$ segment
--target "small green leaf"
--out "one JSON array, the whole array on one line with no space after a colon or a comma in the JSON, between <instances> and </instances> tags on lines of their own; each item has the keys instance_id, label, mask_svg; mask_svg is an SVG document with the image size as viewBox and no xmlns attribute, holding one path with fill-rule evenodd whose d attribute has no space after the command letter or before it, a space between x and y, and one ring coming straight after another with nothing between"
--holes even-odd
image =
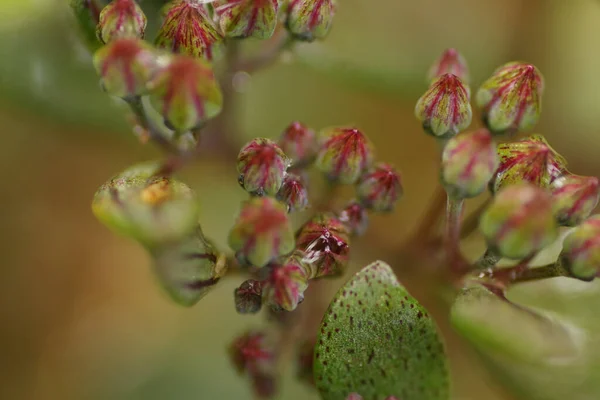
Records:
<instances>
[{"instance_id":1,"label":"small green leaf","mask_svg":"<svg viewBox=\"0 0 600 400\"><path fill-rule=\"evenodd\" d=\"M314 356L315 380L324 400L343 400L352 392L358 393L366 400L382 400L389 396L395 396L403 400L443 400L449 398L449 380L446 356L434 323L426 311L406 290L399 282L389 266L380 260L364 268L340 289L323 318Z\"/></svg>"}]
</instances>

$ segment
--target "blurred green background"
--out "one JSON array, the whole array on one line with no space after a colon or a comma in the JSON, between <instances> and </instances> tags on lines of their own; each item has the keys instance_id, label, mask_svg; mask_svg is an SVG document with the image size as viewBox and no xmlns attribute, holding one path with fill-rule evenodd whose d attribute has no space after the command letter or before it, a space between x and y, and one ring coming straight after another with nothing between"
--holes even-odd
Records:
<instances>
[{"instance_id":1,"label":"blurred green background","mask_svg":"<svg viewBox=\"0 0 600 400\"><path fill-rule=\"evenodd\" d=\"M90 209L91 196L102 182L131 164L160 155L153 147L140 145L129 131L123 107L101 92L87 52L78 44L64 0L1 0L0 7L0 124L3 133L0 148L0 251L3 256L0 284L0 398L41 400L100 399L252 399L246 382L235 374L226 357L224 346L245 328L262 326L263 318L238 316L233 308L232 291L240 283L238 278L226 279L193 309L182 309L169 302L158 289L148 268L149 258L137 244L113 235L93 218ZM396 164L402 172L406 194L395 214L373 218L368 234L353 245L353 270L375 259L387 260L417 297L427 305L429 293L420 290L416 270L397 255L400 245L420 215L437 179L437 147L413 118L413 104L426 87L425 73L433 60L447 47L459 48L469 62L474 89L501 63L517 59L535 63L547 78L543 114L538 130L568 159L573 173L600 176L600 2L592 0L412 0L342 0L328 41L299 47L295 57L284 57L284 62L254 75L241 95L240 110L235 122L240 126L239 145L256 136L276 137L291 120L301 120L318 129L331 125L356 124L376 143L378 158ZM198 192L203 206L204 231L222 245L244 195L237 185L234 160L207 154L181 174ZM516 299L585 325L583 343L593 349L600 339L600 318L592 312L600 309L600 285L572 283L563 278L544 283L523 285L512 294ZM504 373L485 370L473 351L463 344L443 319L440 324L450 350L455 399L513 399L494 378ZM585 387L582 392L569 392L571 399L600 399L600 350L589 352L583 368L561 388ZM286 371L281 399L317 399L315 392L295 380L292 365ZM534 384L541 400L562 394L553 375L540 374ZM323 285L323 290L339 288L343 279ZM482 246L477 240L471 246L475 256Z\"/></svg>"}]
</instances>

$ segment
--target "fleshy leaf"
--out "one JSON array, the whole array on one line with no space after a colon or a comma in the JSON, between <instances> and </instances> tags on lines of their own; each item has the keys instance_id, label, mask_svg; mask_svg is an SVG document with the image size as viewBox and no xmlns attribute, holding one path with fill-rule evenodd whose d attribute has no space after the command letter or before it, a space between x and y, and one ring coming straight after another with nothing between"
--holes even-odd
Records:
<instances>
[{"instance_id":1,"label":"fleshy leaf","mask_svg":"<svg viewBox=\"0 0 600 400\"><path fill-rule=\"evenodd\" d=\"M366 400L382 400L392 396L405 400L440 400L449 398L449 380L447 363L443 345L437 333L435 325L424 308L413 298L399 282L387 264L378 261L364 268L340 289L323 318L314 356L316 383L324 400L343 400L351 393L359 393Z\"/></svg>"}]
</instances>

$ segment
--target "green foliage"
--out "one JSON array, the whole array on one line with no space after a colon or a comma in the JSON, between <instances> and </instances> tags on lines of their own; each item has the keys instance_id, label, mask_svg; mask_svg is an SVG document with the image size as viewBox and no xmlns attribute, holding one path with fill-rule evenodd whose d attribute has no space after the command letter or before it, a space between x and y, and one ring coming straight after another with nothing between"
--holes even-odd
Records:
<instances>
[{"instance_id":1,"label":"green foliage","mask_svg":"<svg viewBox=\"0 0 600 400\"><path fill-rule=\"evenodd\" d=\"M364 268L342 287L332 302L322 322L317 344L315 348L315 380L324 400L342 400L352 392L359 393L366 400L382 400L392 395L405 400L441 400L449 398L449 386L448 369L443 345L437 333L435 325L426 311L406 290L399 282L388 265L379 261Z\"/></svg>"}]
</instances>

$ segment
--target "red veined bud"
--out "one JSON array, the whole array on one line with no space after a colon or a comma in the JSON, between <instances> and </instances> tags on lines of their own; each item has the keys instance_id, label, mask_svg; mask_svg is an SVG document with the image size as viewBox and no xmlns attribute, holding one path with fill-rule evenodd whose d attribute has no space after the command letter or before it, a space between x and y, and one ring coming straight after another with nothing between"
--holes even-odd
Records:
<instances>
[{"instance_id":1,"label":"red veined bud","mask_svg":"<svg viewBox=\"0 0 600 400\"><path fill-rule=\"evenodd\" d=\"M338 214L338 218L347 228L352 235L362 236L366 230L368 226L368 214L366 209L364 205L357 201L352 201Z\"/></svg>"},{"instance_id":2,"label":"red veined bud","mask_svg":"<svg viewBox=\"0 0 600 400\"><path fill-rule=\"evenodd\" d=\"M559 225L566 226L576 226L588 217L594 209L598 203L600 195L599 180L595 177L588 177L568 174L557 178L553 183L551 189L552 189L553 203L555 216Z\"/></svg>"},{"instance_id":3,"label":"red veined bud","mask_svg":"<svg viewBox=\"0 0 600 400\"><path fill-rule=\"evenodd\" d=\"M277 15L279 10L280 0L219 0L215 6L216 13L218 14L220 27L226 37L235 38L239 38L254 37L260 39L266 39L272 36L278 21Z\"/></svg>"},{"instance_id":4,"label":"red veined bud","mask_svg":"<svg viewBox=\"0 0 600 400\"><path fill-rule=\"evenodd\" d=\"M454 198L468 198L475 197L483 192L496 171L499 163L496 147L491 135L487 129L479 129L479 130L462 133L449 140L443 150L442 157L441 180L447 192Z\"/></svg>"},{"instance_id":5,"label":"red veined bud","mask_svg":"<svg viewBox=\"0 0 600 400\"><path fill-rule=\"evenodd\" d=\"M519 131L526 131L532 129L539 119L542 107L542 95L544 87L544 80L539 70L531 64L519 62L511 62L497 69L489 79L483 83L476 95L477 106L481 108L484 116L484 121L492 133L513 133Z\"/></svg>"},{"instance_id":6,"label":"red veined bud","mask_svg":"<svg viewBox=\"0 0 600 400\"><path fill-rule=\"evenodd\" d=\"M259 331L249 331L234 339L233 343L229 346L229 352L233 365L240 374L246 373L250 375L256 375L266 373L272 370L275 359L275 349L273 344L268 337L266 333Z\"/></svg>"},{"instance_id":7,"label":"red veined bud","mask_svg":"<svg viewBox=\"0 0 600 400\"><path fill-rule=\"evenodd\" d=\"M153 48L143 41L138 39L122 38L113 41L107 45L99 49L94 55L93 62L96 70L100 76L102 85L109 94L126 99L143 94L147 90L146 86L148 81L156 69L156 57Z\"/></svg>"},{"instance_id":8,"label":"red veined bud","mask_svg":"<svg viewBox=\"0 0 600 400\"><path fill-rule=\"evenodd\" d=\"M563 243L563 249L560 255L560 260L561 264L569 273L572 277L586 281L591 281L597 276L600 270L600 215L594 215L575 228L568 234Z\"/></svg>"},{"instance_id":9,"label":"red veined bud","mask_svg":"<svg viewBox=\"0 0 600 400\"><path fill-rule=\"evenodd\" d=\"M303 267L295 257L290 257L281 265L275 265L272 269L269 277L263 286L263 298L267 304L281 308L287 311L293 311L304 298L304 292L308 286L308 278Z\"/></svg>"},{"instance_id":10,"label":"red veined bud","mask_svg":"<svg viewBox=\"0 0 600 400\"><path fill-rule=\"evenodd\" d=\"M433 81L442 75L449 74L455 75L463 81L466 86L469 82L469 73L466 61L462 55L455 49L449 48L444 51L440 57L431 67L428 74L429 81Z\"/></svg>"},{"instance_id":11,"label":"red veined bud","mask_svg":"<svg viewBox=\"0 0 600 400\"><path fill-rule=\"evenodd\" d=\"M251 280L245 280L234 292L234 298L236 311L241 314L254 314L260 311L262 304L262 287L263 285L261 281Z\"/></svg>"},{"instance_id":12,"label":"red veined bud","mask_svg":"<svg viewBox=\"0 0 600 400\"><path fill-rule=\"evenodd\" d=\"M328 33L332 23L336 8L336 0L290 0L287 11L286 28L295 39L306 41L312 41L316 39L323 39Z\"/></svg>"},{"instance_id":13,"label":"red veined bud","mask_svg":"<svg viewBox=\"0 0 600 400\"><path fill-rule=\"evenodd\" d=\"M545 189L550 188L551 184L560 176L566 172L566 160L551 147L542 135L532 135L516 142L504 143L499 145L497 149L500 160L499 166L494 177L490 183L490 190L494 193L506 186L522 182L528 182Z\"/></svg>"},{"instance_id":14,"label":"red veined bud","mask_svg":"<svg viewBox=\"0 0 600 400\"><path fill-rule=\"evenodd\" d=\"M415 116L422 123L424 131L438 138L446 139L452 137L469 126L472 119L472 110L469 101L470 94L467 86L456 76L452 74L445 74L436 79L425 93L417 102L415 109Z\"/></svg>"},{"instance_id":15,"label":"red veined bud","mask_svg":"<svg viewBox=\"0 0 600 400\"><path fill-rule=\"evenodd\" d=\"M392 211L397 201L402 196L403 192L400 175L391 164L379 163L362 175L357 183L357 192L360 202L368 209L378 212L388 212Z\"/></svg>"},{"instance_id":16,"label":"red veined bud","mask_svg":"<svg viewBox=\"0 0 600 400\"><path fill-rule=\"evenodd\" d=\"M544 190L529 183L522 183L516 185L508 186L497 193L489 207L485 210L480 220L479 227L490 249L501 256L511 259L522 259L532 255L551 243L558 237L558 227L555 221L552 206L552 200L550 194Z\"/></svg>"},{"instance_id":17,"label":"red veined bud","mask_svg":"<svg viewBox=\"0 0 600 400\"><path fill-rule=\"evenodd\" d=\"M207 120L216 116L221 111L222 103L222 95L210 65L203 60L179 55L167 58L166 65L161 67L148 84L148 88L151 92L151 98L156 108L162 115L167 125L172 128L179 134L199 126Z\"/></svg>"},{"instance_id":18,"label":"red veined bud","mask_svg":"<svg viewBox=\"0 0 600 400\"><path fill-rule=\"evenodd\" d=\"M275 196L282 186L290 161L280 148L273 141L263 138L256 138L246 144L239 152L237 162L237 168L240 175L238 180L241 186L249 193L261 196L264 195Z\"/></svg>"},{"instance_id":19,"label":"red veined bud","mask_svg":"<svg viewBox=\"0 0 600 400\"><path fill-rule=\"evenodd\" d=\"M290 252L294 249L294 237L292 229L285 207L273 198L265 197L254 197L244 203L239 216L229 235L229 244L232 249L237 252L256 267L263 267L276 258Z\"/></svg>"},{"instance_id":20,"label":"red veined bud","mask_svg":"<svg viewBox=\"0 0 600 400\"><path fill-rule=\"evenodd\" d=\"M99 22L97 28L98 39L104 43L108 43L117 38L125 37L143 39L147 22L146 16L135 0L114 0L105 7L104 7L99 17Z\"/></svg>"},{"instance_id":21,"label":"red veined bud","mask_svg":"<svg viewBox=\"0 0 600 400\"><path fill-rule=\"evenodd\" d=\"M282 185L277 194L276 198L287 206L288 212L302 211L308 207L308 194L304 179L299 175L288 173L285 177Z\"/></svg>"},{"instance_id":22,"label":"red veined bud","mask_svg":"<svg viewBox=\"0 0 600 400\"><path fill-rule=\"evenodd\" d=\"M176 53L180 53L196 57L201 57L211 61L218 51L218 47L222 42L222 37L218 30L214 25L205 4L194 0L176 0L167 4L163 10L165 17L156 39L156 46Z\"/></svg>"},{"instance_id":23,"label":"red veined bud","mask_svg":"<svg viewBox=\"0 0 600 400\"><path fill-rule=\"evenodd\" d=\"M321 135L319 149L316 162L316 165L330 180L344 184L350 184L355 183L362 173L371 166L373 159L373 146L367 137L359 130L355 128L330 128L323 131Z\"/></svg>"},{"instance_id":24,"label":"red veined bud","mask_svg":"<svg viewBox=\"0 0 600 400\"><path fill-rule=\"evenodd\" d=\"M283 132L278 142L279 145L284 152L292 161L294 165L307 165L313 162L317 151L317 140L315 132L300 122L293 122Z\"/></svg>"},{"instance_id":25,"label":"red veined bud","mask_svg":"<svg viewBox=\"0 0 600 400\"><path fill-rule=\"evenodd\" d=\"M308 274L309 279L318 278L324 276L338 275L342 273L348 264L350 233L347 227L341 221L330 214L319 214L305 224L299 231L297 238L297 249L304 252L302 262L310 266L311 270Z\"/></svg>"}]
</instances>

